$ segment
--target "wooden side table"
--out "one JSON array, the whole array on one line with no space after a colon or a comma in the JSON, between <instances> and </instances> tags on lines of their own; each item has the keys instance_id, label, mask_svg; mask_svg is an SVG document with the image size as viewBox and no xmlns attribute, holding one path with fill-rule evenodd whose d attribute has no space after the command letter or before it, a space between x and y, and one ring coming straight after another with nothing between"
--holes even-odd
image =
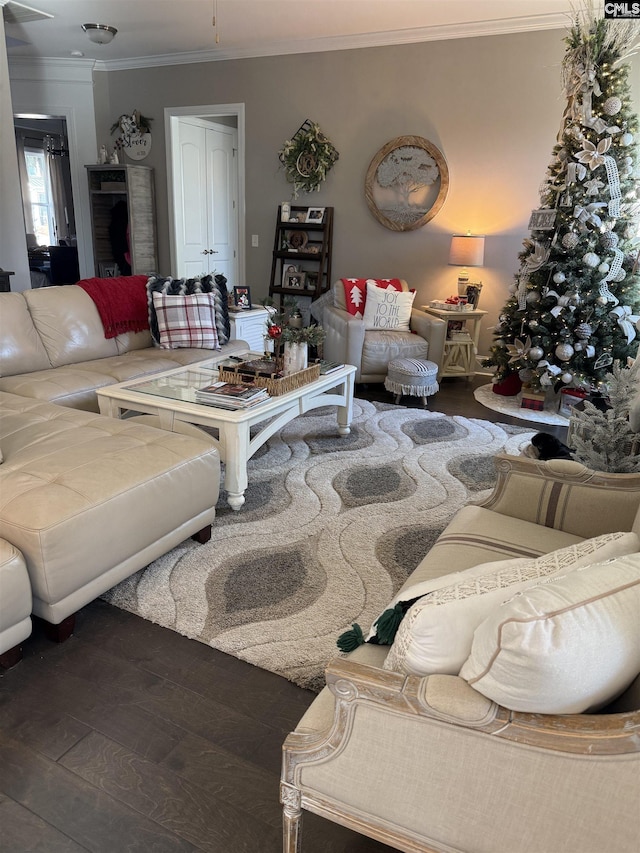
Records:
<instances>
[{"instance_id":1,"label":"wooden side table","mask_svg":"<svg viewBox=\"0 0 640 853\"><path fill-rule=\"evenodd\" d=\"M421 310L446 321L462 322L462 327L458 330L451 330L448 326L447 337L445 342L443 362L440 377L444 378L453 376L470 378L475 375L475 357L477 353L482 320L488 312L480 309L466 310L454 310L450 311L426 306L422 306Z\"/></svg>"}]
</instances>

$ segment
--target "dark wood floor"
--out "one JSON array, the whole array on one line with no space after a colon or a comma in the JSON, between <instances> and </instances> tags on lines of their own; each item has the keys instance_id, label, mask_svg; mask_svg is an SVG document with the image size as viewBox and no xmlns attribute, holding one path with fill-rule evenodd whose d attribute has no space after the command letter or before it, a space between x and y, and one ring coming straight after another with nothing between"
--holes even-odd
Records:
<instances>
[{"instance_id":1,"label":"dark wood floor","mask_svg":"<svg viewBox=\"0 0 640 853\"><path fill-rule=\"evenodd\" d=\"M283 679L96 600L79 613L74 636L59 646L47 641L39 624L24 645L24 661L0 676L0 853L129 853L168 853L172 851L209 851L219 853L276 853L282 848L278 796L281 744L314 697ZM303 853L385 853L389 848L312 815L304 815ZM530 422L500 417L473 401L472 388L488 380L449 379L430 401L429 409L534 428ZM358 389L358 396L390 402L392 398L379 386ZM562 439L567 431L553 430Z\"/></svg>"}]
</instances>

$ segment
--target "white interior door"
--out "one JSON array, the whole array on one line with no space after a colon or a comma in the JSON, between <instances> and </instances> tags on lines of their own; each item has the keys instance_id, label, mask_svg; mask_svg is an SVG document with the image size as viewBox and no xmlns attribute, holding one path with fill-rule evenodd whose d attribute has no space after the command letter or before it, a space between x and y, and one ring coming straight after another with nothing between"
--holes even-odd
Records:
<instances>
[{"instance_id":1,"label":"white interior door","mask_svg":"<svg viewBox=\"0 0 640 853\"><path fill-rule=\"evenodd\" d=\"M235 128L212 124L202 120L185 118L178 121L177 143L174 147L173 156L176 275L189 277L209 273L220 273L226 276L229 288L238 283L238 191L237 132Z\"/></svg>"}]
</instances>

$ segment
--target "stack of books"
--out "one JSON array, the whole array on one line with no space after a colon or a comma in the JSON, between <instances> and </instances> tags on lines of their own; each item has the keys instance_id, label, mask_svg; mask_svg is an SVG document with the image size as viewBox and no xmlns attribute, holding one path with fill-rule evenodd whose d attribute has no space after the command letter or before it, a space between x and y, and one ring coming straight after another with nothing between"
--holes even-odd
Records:
<instances>
[{"instance_id":1,"label":"stack of books","mask_svg":"<svg viewBox=\"0 0 640 853\"><path fill-rule=\"evenodd\" d=\"M197 402L206 404L221 408L236 410L250 407L269 398L267 390L252 383L233 383L220 381L196 390L195 395Z\"/></svg>"}]
</instances>

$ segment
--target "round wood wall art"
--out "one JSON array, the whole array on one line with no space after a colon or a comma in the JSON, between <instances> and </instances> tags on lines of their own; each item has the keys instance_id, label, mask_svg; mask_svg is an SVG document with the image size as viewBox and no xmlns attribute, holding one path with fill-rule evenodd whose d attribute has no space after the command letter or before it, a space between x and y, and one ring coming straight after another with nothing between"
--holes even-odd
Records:
<instances>
[{"instance_id":1,"label":"round wood wall art","mask_svg":"<svg viewBox=\"0 0 640 853\"><path fill-rule=\"evenodd\" d=\"M449 185L449 171L444 157L437 147L424 138L417 136L401 136L390 141L378 151L370 163L365 180L365 195L368 206L375 218L386 228L396 231L410 231L422 227L438 213L445 201Z\"/></svg>"}]
</instances>

